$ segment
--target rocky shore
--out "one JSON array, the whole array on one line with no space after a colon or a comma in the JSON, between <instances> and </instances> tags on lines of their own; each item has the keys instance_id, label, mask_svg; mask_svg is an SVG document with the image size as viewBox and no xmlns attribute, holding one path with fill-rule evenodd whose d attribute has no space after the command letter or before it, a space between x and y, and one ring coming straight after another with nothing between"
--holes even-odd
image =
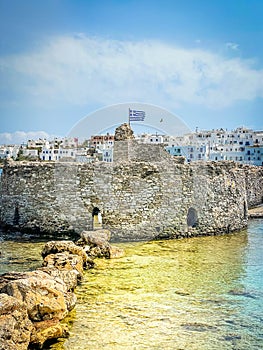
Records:
<instances>
[{"instance_id":1,"label":"rocky shore","mask_svg":"<svg viewBox=\"0 0 263 350\"><path fill-rule=\"evenodd\" d=\"M124 253L120 248L109 245L110 233L108 230L98 230L96 231L83 231L79 240L75 243L71 241L51 241L46 244L42 251L43 263L41 267L34 271L20 273L14 272L7 273L0 276L0 350L14 350L41 349L46 341L63 337L67 337L69 334L67 326L60 323L76 305L77 299L74 293L74 289L82 280L84 269L94 268L94 258L116 258L122 256Z\"/></svg>"}]
</instances>

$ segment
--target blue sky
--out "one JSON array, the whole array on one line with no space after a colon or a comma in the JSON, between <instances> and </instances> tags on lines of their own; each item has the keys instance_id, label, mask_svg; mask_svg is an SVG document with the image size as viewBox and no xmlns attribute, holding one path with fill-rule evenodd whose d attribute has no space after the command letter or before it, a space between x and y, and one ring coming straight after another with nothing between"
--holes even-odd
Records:
<instances>
[{"instance_id":1,"label":"blue sky","mask_svg":"<svg viewBox=\"0 0 263 350\"><path fill-rule=\"evenodd\" d=\"M153 104L166 109L178 116L192 129L233 128L242 125L256 129L262 129L263 95L263 0L164 0L160 1L150 0L47 0L43 1L27 0L0 0L0 113L1 117L0 142L29 136L57 135L64 136L81 119L100 108L117 103L136 102ZM111 124L111 114L105 116L105 128Z\"/></svg>"}]
</instances>

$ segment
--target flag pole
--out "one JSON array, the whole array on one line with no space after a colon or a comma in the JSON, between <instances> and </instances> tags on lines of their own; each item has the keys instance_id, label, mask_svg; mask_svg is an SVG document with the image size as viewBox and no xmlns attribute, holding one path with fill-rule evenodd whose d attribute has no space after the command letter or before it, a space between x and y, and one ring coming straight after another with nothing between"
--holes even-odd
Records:
<instances>
[{"instance_id":1,"label":"flag pole","mask_svg":"<svg viewBox=\"0 0 263 350\"><path fill-rule=\"evenodd\" d=\"M130 127L130 111L131 111L129 107L129 112L128 123Z\"/></svg>"}]
</instances>

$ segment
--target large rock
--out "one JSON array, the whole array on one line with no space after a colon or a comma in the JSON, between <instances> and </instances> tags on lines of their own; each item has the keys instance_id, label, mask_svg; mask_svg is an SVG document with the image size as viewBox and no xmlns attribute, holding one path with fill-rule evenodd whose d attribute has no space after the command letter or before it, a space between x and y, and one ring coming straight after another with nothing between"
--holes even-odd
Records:
<instances>
[{"instance_id":1,"label":"large rock","mask_svg":"<svg viewBox=\"0 0 263 350\"><path fill-rule=\"evenodd\" d=\"M77 243L78 244L84 245L85 243L85 250L88 255L92 259L105 257L106 258L110 258L110 245L108 241L109 241L110 237L110 231L106 230L97 230L93 231L84 231L80 234L81 238Z\"/></svg>"},{"instance_id":2,"label":"large rock","mask_svg":"<svg viewBox=\"0 0 263 350\"><path fill-rule=\"evenodd\" d=\"M51 254L55 254L64 252L68 252L72 254L78 255L82 258L83 262L83 266L85 267L88 259L86 254L84 250L79 246L78 246L71 241L51 241L47 243L46 244L42 251L42 256L44 259L47 255Z\"/></svg>"},{"instance_id":3,"label":"large rock","mask_svg":"<svg viewBox=\"0 0 263 350\"><path fill-rule=\"evenodd\" d=\"M102 240L109 242L111 237L111 233L109 230L105 229L99 229L101 230L89 231L82 231L80 235L81 239L77 242L78 244L82 242L87 245L92 246L90 247L99 245L99 241Z\"/></svg>"},{"instance_id":4,"label":"large rock","mask_svg":"<svg viewBox=\"0 0 263 350\"><path fill-rule=\"evenodd\" d=\"M43 321L35 323L34 324L34 328L32 333L30 342L36 347L38 348L42 348L44 343L48 340L55 339L63 337L67 337L69 335L68 328L67 326L58 322L58 320L50 320L46 321Z\"/></svg>"},{"instance_id":5,"label":"large rock","mask_svg":"<svg viewBox=\"0 0 263 350\"><path fill-rule=\"evenodd\" d=\"M37 269L46 273L52 278L59 282L63 281L66 286L67 290L73 292L77 285L79 280L79 273L76 269L70 270L65 270L57 269L56 267L52 266L50 268L49 264L47 267L42 267Z\"/></svg>"},{"instance_id":6,"label":"large rock","mask_svg":"<svg viewBox=\"0 0 263 350\"><path fill-rule=\"evenodd\" d=\"M33 324L28 318L26 305L22 302L13 297L8 295L2 292L0 295L0 350L26 350L30 342L30 336L33 329Z\"/></svg>"},{"instance_id":7,"label":"large rock","mask_svg":"<svg viewBox=\"0 0 263 350\"><path fill-rule=\"evenodd\" d=\"M33 271L25 274L21 274L22 278L9 281L3 287L3 280L2 283L2 287L0 291L14 297L19 301L25 303L28 314L31 321L41 321L53 319L61 320L68 314L68 310L72 309L76 303L76 296L72 293L67 291L67 288L63 281L54 280L46 273L42 271ZM5 274L0 280L5 278Z\"/></svg>"},{"instance_id":8,"label":"large rock","mask_svg":"<svg viewBox=\"0 0 263 350\"><path fill-rule=\"evenodd\" d=\"M70 252L64 251L66 252L54 254L50 254L45 257L43 263L43 267L50 267L55 268L59 270L64 270L69 271L74 270L78 273L77 274L78 279L81 279L83 276L83 260L81 256L73 254L68 253Z\"/></svg>"}]
</instances>

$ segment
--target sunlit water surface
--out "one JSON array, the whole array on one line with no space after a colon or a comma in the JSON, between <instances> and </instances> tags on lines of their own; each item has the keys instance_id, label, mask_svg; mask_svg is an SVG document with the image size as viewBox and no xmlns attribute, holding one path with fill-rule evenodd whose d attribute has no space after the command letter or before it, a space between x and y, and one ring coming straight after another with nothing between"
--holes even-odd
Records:
<instances>
[{"instance_id":1,"label":"sunlit water surface","mask_svg":"<svg viewBox=\"0 0 263 350\"><path fill-rule=\"evenodd\" d=\"M70 325L70 337L44 349L61 350L99 350L103 349L116 350L139 349L216 350L257 350L263 348L263 220L255 220L250 222L248 230L234 234L215 237L204 237L180 240L129 243L119 244L127 252L123 258L112 260L97 260L97 269L86 271L83 283L76 290L78 301L77 306L66 320ZM37 267L41 263L40 251L43 246L43 242L34 243L5 241L0 244L0 271L4 272L13 269L20 271Z\"/></svg>"}]
</instances>

